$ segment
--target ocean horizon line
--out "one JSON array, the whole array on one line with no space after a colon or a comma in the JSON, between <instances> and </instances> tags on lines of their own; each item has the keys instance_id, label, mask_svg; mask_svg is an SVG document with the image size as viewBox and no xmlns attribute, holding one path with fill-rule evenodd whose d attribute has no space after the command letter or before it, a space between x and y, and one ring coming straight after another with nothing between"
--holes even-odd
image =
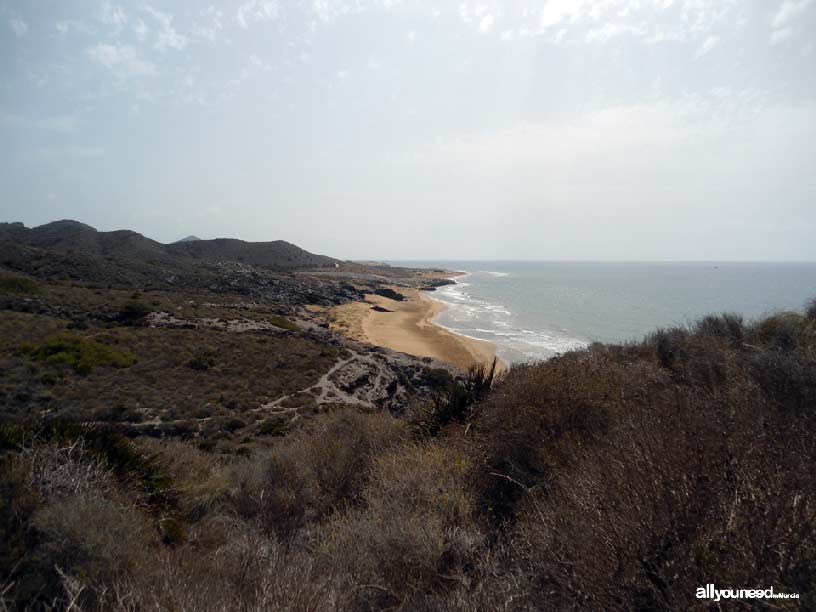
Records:
<instances>
[{"instance_id":1,"label":"ocean horizon line","mask_svg":"<svg viewBox=\"0 0 816 612\"><path fill-rule=\"evenodd\" d=\"M427 263L431 262L442 263L448 262L457 263L578 263L605 264L695 264L816 264L816 260L789 260L775 259L771 260L705 259L584 259L514 259L510 258L484 259L419 258L399 259L370 258L365 261L379 261L383 263Z\"/></svg>"}]
</instances>

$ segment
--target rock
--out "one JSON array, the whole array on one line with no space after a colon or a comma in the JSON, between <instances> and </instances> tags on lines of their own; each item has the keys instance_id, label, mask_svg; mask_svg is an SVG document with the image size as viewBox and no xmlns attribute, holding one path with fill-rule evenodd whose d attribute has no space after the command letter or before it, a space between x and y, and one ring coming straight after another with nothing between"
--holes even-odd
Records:
<instances>
[{"instance_id":1,"label":"rock","mask_svg":"<svg viewBox=\"0 0 816 612\"><path fill-rule=\"evenodd\" d=\"M396 301L403 301L406 299L404 295L392 289L385 287L381 287L374 290L373 293Z\"/></svg>"}]
</instances>

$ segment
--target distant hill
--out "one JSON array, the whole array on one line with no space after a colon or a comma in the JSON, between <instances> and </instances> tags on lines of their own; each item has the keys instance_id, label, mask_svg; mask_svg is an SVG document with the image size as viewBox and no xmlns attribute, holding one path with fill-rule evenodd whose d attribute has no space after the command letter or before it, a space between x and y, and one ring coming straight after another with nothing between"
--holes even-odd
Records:
<instances>
[{"instance_id":1,"label":"distant hill","mask_svg":"<svg viewBox=\"0 0 816 612\"><path fill-rule=\"evenodd\" d=\"M175 242L178 243L196 241L198 241L202 240L202 239L194 235L189 235Z\"/></svg>"},{"instance_id":2,"label":"distant hill","mask_svg":"<svg viewBox=\"0 0 816 612\"><path fill-rule=\"evenodd\" d=\"M370 260L351 260L350 264L351 263L365 266L380 267L392 267L388 263Z\"/></svg>"},{"instance_id":3,"label":"distant hill","mask_svg":"<svg viewBox=\"0 0 816 612\"><path fill-rule=\"evenodd\" d=\"M292 244L281 240L270 242L246 242L238 239L218 238L219 239L179 242L166 246L168 252L180 257L211 262L228 261L238 262L267 267L290 269L325 267L333 267L337 260L321 255L315 255Z\"/></svg>"},{"instance_id":4,"label":"distant hill","mask_svg":"<svg viewBox=\"0 0 816 612\"><path fill-rule=\"evenodd\" d=\"M90 255L121 257L167 257L165 245L128 230L120 230L109 232L100 232L91 226L70 220L60 220L29 229L25 228L17 233L17 238L28 246L60 252L72 251Z\"/></svg>"},{"instance_id":5,"label":"distant hill","mask_svg":"<svg viewBox=\"0 0 816 612\"><path fill-rule=\"evenodd\" d=\"M214 264L235 262L281 271L334 267L338 260L326 256L313 254L285 241L262 242L256 243L233 239L200 240L192 236L174 244L162 244L130 230L103 232L74 220L61 220L29 229L20 223L0 223L0 266L47 278L65 278L130 285L157 282L180 282L197 285L206 284L208 276L215 274Z\"/></svg>"}]
</instances>

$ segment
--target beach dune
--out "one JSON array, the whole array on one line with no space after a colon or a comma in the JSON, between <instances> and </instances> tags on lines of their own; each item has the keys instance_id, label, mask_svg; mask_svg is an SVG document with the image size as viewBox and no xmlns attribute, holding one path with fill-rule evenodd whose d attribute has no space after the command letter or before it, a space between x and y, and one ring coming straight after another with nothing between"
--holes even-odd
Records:
<instances>
[{"instance_id":1,"label":"beach dune","mask_svg":"<svg viewBox=\"0 0 816 612\"><path fill-rule=\"evenodd\" d=\"M433 323L433 318L445 308L444 304L430 298L422 291L400 287L396 289L406 297L404 301L393 300L383 296L368 294L364 302L354 302L333 308L330 315L331 327L357 340L417 356L434 358L465 369L480 363L490 364L496 355L496 347L492 343L459 335Z\"/></svg>"}]
</instances>

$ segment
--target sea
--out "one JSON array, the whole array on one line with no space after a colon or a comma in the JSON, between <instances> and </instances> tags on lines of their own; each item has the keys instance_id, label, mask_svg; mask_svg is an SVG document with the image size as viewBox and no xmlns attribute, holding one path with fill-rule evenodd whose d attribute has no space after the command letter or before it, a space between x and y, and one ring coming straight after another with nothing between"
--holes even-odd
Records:
<instances>
[{"instance_id":1,"label":"sea","mask_svg":"<svg viewBox=\"0 0 816 612\"><path fill-rule=\"evenodd\" d=\"M455 278L456 284L440 288L428 295L448 306L434 322L457 333L495 343L500 358L509 363L543 360L597 341L611 343L636 341L659 328L689 324L705 314L727 312L741 314L747 321L784 310L801 311L810 299L816 297L816 263L704 262L561 262L525 261L398 261L389 264L411 267L425 267L461 271L467 274Z\"/></svg>"}]
</instances>

